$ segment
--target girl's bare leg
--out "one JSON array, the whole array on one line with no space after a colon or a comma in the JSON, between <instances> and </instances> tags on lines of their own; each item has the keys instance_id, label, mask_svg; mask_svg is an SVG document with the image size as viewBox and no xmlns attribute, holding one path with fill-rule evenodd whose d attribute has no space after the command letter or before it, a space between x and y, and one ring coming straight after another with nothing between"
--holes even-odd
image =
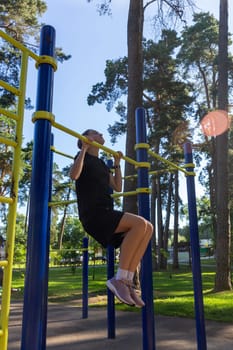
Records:
<instances>
[{"instance_id":1,"label":"girl's bare leg","mask_svg":"<svg viewBox=\"0 0 233 350\"><path fill-rule=\"evenodd\" d=\"M147 222L147 229L145 233L144 240L141 241L138 246L136 250L136 252L133 258L130 262L129 269L129 271L136 271L138 266L140 263L140 262L143 257L149 243L150 242L153 230L153 225L152 227L151 223Z\"/></svg>"},{"instance_id":2,"label":"girl's bare leg","mask_svg":"<svg viewBox=\"0 0 233 350\"><path fill-rule=\"evenodd\" d=\"M116 230L115 235L118 232L125 232L125 236L121 246L120 261L116 276L106 282L108 287L121 301L127 304L143 307L145 304L143 300L137 295L132 285L133 277L136 270L144 254L151 237L153 230L153 226L146 220L142 217L129 213L125 213L122 218Z\"/></svg>"},{"instance_id":3,"label":"girl's bare leg","mask_svg":"<svg viewBox=\"0 0 233 350\"><path fill-rule=\"evenodd\" d=\"M119 267L122 269L127 270L131 272L135 272L137 267L141 260L144 254L152 235L153 229L152 224L142 217L129 213L125 213L120 222L117 228L116 232L126 232L125 237L121 245L121 250Z\"/></svg>"}]
</instances>

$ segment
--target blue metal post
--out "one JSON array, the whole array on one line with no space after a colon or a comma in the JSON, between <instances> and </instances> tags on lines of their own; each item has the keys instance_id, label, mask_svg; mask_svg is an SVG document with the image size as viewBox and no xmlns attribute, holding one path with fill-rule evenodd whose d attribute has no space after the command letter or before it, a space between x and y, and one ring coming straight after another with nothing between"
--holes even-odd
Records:
<instances>
[{"instance_id":1,"label":"blue metal post","mask_svg":"<svg viewBox=\"0 0 233 350\"><path fill-rule=\"evenodd\" d=\"M203 302L201 269L200 258L199 236L198 229L198 225L196 205L195 184L194 179L194 175L190 175L186 177L188 200L189 221L190 225L190 239L191 247L192 265L193 277L194 291L195 311L196 327L196 331L198 350L207 350L205 328L204 309ZM191 165L193 163L192 148L190 143L186 143L184 146L185 163L187 164L186 170L192 172L194 171Z\"/></svg>"},{"instance_id":2,"label":"blue metal post","mask_svg":"<svg viewBox=\"0 0 233 350\"><path fill-rule=\"evenodd\" d=\"M155 350L155 335L154 316L153 293L152 265L152 257L151 242L148 246L142 261L142 297L145 301L145 306L142 310L143 341L143 350ZM146 132L146 128L145 113L144 108L136 108L136 144L147 142ZM150 220L150 215L149 194L145 193L138 194L138 200L139 214L148 220ZM138 188L149 188L148 167L138 167ZM147 153L147 148L146 147L142 148L137 148L137 162L147 162L148 158Z\"/></svg>"},{"instance_id":3,"label":"blue metal post","mask_svg":"<svg viewBox=\"0 0 233 350\"><path fill-rule=\"evenodd\" d=\"M48 288L46 288L44 292L44 300L43 305L44 309L42 312L42 324L44 328L43 327L42 334L46 335L42 337L42 341L43 341L42 345L42 349L46 349L46 342L47 322L47 306L48 292ZM44 265L49 267L49 257L50 237L51 217L51 208L49 205L48 209L48 213L47 234L47 242L45 245L47 250L45 256L46 260ZM52 183L53 175L52 177L53 171L53 152L51 149L50 154L50 159L49 180L49 202L51 202L52 198ZM45 272L45 279L48 285L48 275L49 269L47 268ZM55 145L54 144L54 136L55 135L51 134L51 146Z\"/></svg>"},{"instance_id":4,"label":"blue metal post","mask_svg":"<svg viewBox=\"0 0 233 350\"><path fill-rule=\"evenodd\" d=\"M115 334L115 327L116 329L115 322L115 303L114 294L107 287L107 309L108 329L108 338L110 339L114 339L116 335ZM111 279L114 275L115 252L114 247L108 245L107 250L107 279ZM110 168L113 166L113 162L110 158L107 162L108 167ZM112 191L114 190L110 189L111 193L114 192Z\"/></svg>"},{"instance_id":5,"label":"blue metal post","mask_svg":"<svg viewBox=\"0 0 233 350\"><path fill-rule=\"evenodd\" d=\"M82 272L83 270L82 279L82 317L83 319L88 318L88 237L84 237L83 240L83 267Z\"/></svg>"},{"instance_id":6,"label":"blue metal post","mask_svg":"<svg viewBox=\"0 0 233 350\"><path fill-rule=\"evenodd\" d=\"M110 339L114 339L115 337L115 302L113 293L108 289L107 290L107 298L108 302L107 307L108 327L108 338ZM115 252L114 247L108 245L107 250L107 279L111 279L114 275L114 264Z\"/></svg>"},{"instance_id":7,"label":"blue metal post","mask_svg":"<svg viewBox=\"0 0 233 350\"><path fill-rule=\"evenodd\" d=\"M27 262L25 284L22 335L21 350L41 350L45 349L46 339L46 323L48 280L48 260L49 242L47 226L49 221L48 218L48 208L50 180L50 164L51 124L48 120L39 119L35 121L33 154L30 202L29 225L27 255ZM53 83L53 77L54 71L52 65L48 63L41 63L38 68L38 83L36 107L36 111L43 111L52 112ZM54 57L55 49L55 31L53 27L49 26L43 26L41 33L40 55L45 55Z\"/></svg>"}]
</instances>

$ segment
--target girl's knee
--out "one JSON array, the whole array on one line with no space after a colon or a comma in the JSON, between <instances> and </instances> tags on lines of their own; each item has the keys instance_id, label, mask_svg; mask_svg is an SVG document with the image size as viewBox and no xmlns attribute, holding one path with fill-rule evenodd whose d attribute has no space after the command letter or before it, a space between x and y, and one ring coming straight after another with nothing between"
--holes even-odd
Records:
<instances>
[{"instance_id":1,"label":"girl's knee","mask_svg":"<svg viewBox=\"0 0 233 350\"><path fill-rule=\"evenodd\" d=\"M140 228L144 233L147 229L147 220L144 218L140 216L138 216L138 219L136 223L135 221L135 225L139 228L140 226Z\"/></svg>"},{"instance_id":2,"label":"girl's knee","mask_svg":"<svg viewBox=\"0 0 233 350\"><path fill-rule=\"evenodd\" d=\"M150 221L149 221L143 217L139 215L133 215L129 214L128 218L130 223L129 228L133 228L136 229L142 233L149 235L152 235L154 229L153 226Z\"/></svg>"},{"instance_id":3,"label":"girl's knee","mask_svg":"<svg viewBox=\"0 0 233 350\"><path fill-rule=\"evenodd\" d=\"M146 232L153 234L152 233L154 228L151 222L147 220L143 217L142 216L138 216L138 222L135 222L135 225L140 226L141 226L141 227L145 233Z\"/></svg>"},{"instance_id":4,"label":"girl's knee","mask_svg":"<svg viewBox=\"0 0 233 350\"><path fill-rule=\"evenodd\" d=\"M152 235L154 228L154 227L151 222L147 221L147 231L149 235Z\"/></svg>"},{"instance_id":5,"label":"girl's knee","mask_svg":"<svg viewBox=\"0 0 233 350\"><path fill-rule=\"evenodd\" d=\"M140 217L141 221L141 231L145 233L143 234L146 235L150 237L151 237L153 232L154 228L150 221L149 221L142 217Z\"/></svg>"}]
</instances>

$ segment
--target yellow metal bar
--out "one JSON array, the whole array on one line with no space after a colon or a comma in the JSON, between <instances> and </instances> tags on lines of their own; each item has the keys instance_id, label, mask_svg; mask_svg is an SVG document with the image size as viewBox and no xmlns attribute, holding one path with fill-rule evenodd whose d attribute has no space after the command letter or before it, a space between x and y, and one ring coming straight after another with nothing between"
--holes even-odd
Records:
<instances>
[{"instance_id":1,"label":"yellow metal bar","mask_svg":"<svg viewBox=\"0 0 233 350\"><path fill-rule=\"evenodd\" d=\"M151 193L151 189L149 188L137 188L136 191L138 193L147 193L145 194Z\"/></svg>"},{"instance_id":2,"label":"yellow metal bar","mask_svg":"<svg viewBox=\"0 0 233 350\"><path fill-rule=\"evenodd\" d=\"M0 136L0 143L2 143L15 148L17 146L17 142L14 141Z\"/></svg>"},{"instance_id":3,"label":"yellow metal bar","mask_svg":"<svg viewBox=\"0 0 233 350\"><path fill-rule=\"evenodd\" d=\"M15 235L17 204L18 194L19 178L21 162L21 152L23 136L23 131L24 109L26 90L26 85L28 62L28 50L24 50L21 60L21 71L20 78L19 89L21 93L18 100L17 113L19 117L16 127L16 134L17 144L14 151L14 155L12 169L12 191L11 195L14 199L13 204L9 207L8 216L8 221L6 239L6 245L7 249L8 265L4 269L3 283L1 315L0 320L0 328L3 332L3 335L0 339L0 350L7 350L8 334L8 328L11 292L12 277L13 261L14 251Z\"/></svg>"},{"instance_id":4,"label":"yellow metal bar","mask_svg":"<svg viewBox=\"0 0 233 350\"><path fill-rule=\"evenodd\" d=\"M36 63L36 67L37 69L39 65L44 63L48 63L52 65L55 72L57 69L57 63L55 59L49 56L44 55L40 56L36 55L36 54L21 43L16 40L4 32L5 31L0 30L0 37L1 37L10 43L24 54L31 57L32 58L38 63Z\"/></svg>"},{"instance_id":5,"label":"yellow metal bar","mask_svg":"<svg viewBox=\"0 0 233 350\"><path fill-rule=\"evenodd\" d=\"M123 177L124 180L129 180L134 179L138 177L138 174L134 174L132 175L128 175Z\"/></svg>"},{"instance_id":6,"label":"yellow metal bar","mask_svg":"<svg viewBox=\"0 0 233 350\"><path fill-rule=\"evenodd\" d=\"M50 147L50 148L54 153L64 156L73 160L75 158L73 156L69 155L58 150L53 146Z\"/></svg>"},{"instance_id":7,"label":"yellow metal bar","mask_svg":"<svg viewBox=\"0 0 233 350\"><path fill-rule=\"evenodd\" d=\"M4 336L3 335L3 330L0 330L0 337Z\"/></svg>"},{"instance_id":8,"label":"yellow metal bar","mask_svg":"<svg viewBox=\"0 0 233 350\"><path fill-rule=\"evenodd\" d=\"M137 195L140 193L144 193L149 194L151 193L151 189L149 188L138 188L134 191L124 192L118 193L114 193L110 196L112 196L112 198L124 197L128 196Z\"/></svg>"},{"instance_id":9,"label":"yellow metal bar","mask_svg":"<svg viewBox=\"0 0 233 350\"><path fill-rule=\"evenodd\" d=\"M188 163L182 166L182 167L185 171L185 175L188 176L196 176L196 173L193 171L187 171L186 168L195 168L195 164L193 163Z\"/></svg>"},{"instance_id":10,"label":"yellow metal bar","mask_svg":"<svg viewBox=\"0 0 233 350\"><path fill-rule=\"evenodd\" d=\"M73 252L79 251L83 251L83 250L85 251L89 249L87 248L80 248L70 249L66 248L68 249L60 248L62 249L50 249L50 253L55 252L59 252L63 251L61 252L66 251L64 252L69 251L75 251Z\"/></svg>"},{"instance_id":11,"label":"yellow metal bar","mask_svg":"<svg viewBox=\"0 0 233 350\"><path fill-rule=\"evenodd\" d=\"M167 169L155 170L151 171L150 170L149 175L157 175L166 173L170 172L174 172L176 170L173 168L165 168Z\"/></svg>"},{"instance_id":12,"label":"yellow metal bar","mask_svg":"<svg viewBox=\"0 0 233 350\"><path fill-rule=\"evenodd\" d=\"M54 117L51 113L44 111L38 111L33 114L33 119L32 117L33 123L35 120L42 119L46 119L50 121L53 127L54 127L70 135L83 141L91 144L96 147L101 149L107 153L111 154L116 157L119 153L113 150L94 141L92 142L89 141L88 138L56 122L55 121ZM138 162L126 156L123 156L122 159L134 165L140 167L142 162ZM145 163L142 165L148 167L148 163Z\"/></svg>"},{"instance_id":13,"label":"yellow metal bar","mask_svg":"<svg viewBox=\"0 0 233 350\"><path fill-rule=\"evenodd\" d=\"M35 61L39 60L39 56L34 53L34 52L30 50L22 44L4 32L5 31L0 30L0 36L4 39L9 42L14 46L24 53L28 56L32 57Z\"/></svg>"},{"instance_id":14,"label":"yellow metal bar","mask_svg":"<svg viewBox=\"0 0 233 350\"><path fill-rule=\"evenodd\" d=\"M193 163L188 163L184 165L186 166L185 167L195 168L195 164Z\"/></svg>"},{"instance_id":15,"label":"yellow metal bar","mask_svg":"<svg viewBox=\"0 0 233 350\"><path fill-rule=\"evenodd\" d=\"M39 56L37 60L36 67L37 68L38 68L40 64L44 64L47 63L51 65L53 68L55 72L57 69L57 63L55 59L56 58L50 57L52 56L43 55L41 56Z\"/></svg>"},{"instance_id":16,"label":"yellow metal bar","mask_svg":"<svg viewBox=\"0 0 233 350\"><path fill-rule=\"evenodd\" d=\"M6 267L8 265L8 261L6 260L0 260L0 266L2 267Z\"/></svg>"},{"instance_id":17,"label":"yellow metal bar","mask_svg":"<svg viewBox=\"0 0 233 350\"><path fill-rule=\"evenodd\" d=\"M135 150L143 148L145 149L149 149L150 147L150 145L146 143L137 143L139 144L135 144L134 148Z\"/></svg>"},{"instance_id":18,"label":"yellow metal bar","mask_svg":"<svg viewBox=\"0 0 233 350\"><path fill-rule=\"evenodd\" d=\"M16 116L16 114L9 111L5 109L1 108L0 109L0 114L2 114L10 118L11 119L12 119L17 121L19 118L17 114Z\"/></svg>"},{"instance_id":19,"label":"yellow metal bar","mask_svg":"<svg viewBox=\"0 0 233 350\"><path fill-rule=\"evenodd\" d=\"M56 201L52 202L49 202L49 207L64 205L68 205L74 203L78 202L76 201L78 200L68 200L66 201L60 201L54 202Z\"/></svg>"},{"instance_id":20,"label":"yellow metal bar","mask_svg":"<svg viewBox=\"0 0 233 350\"><path fill-rule=\"evenodd\" d=\"M138 193L136 190L135 191L123 192L119 193L115 193L111 195L112 197L113 198L124 197L128 196L137 195Z\"/></svg>"},{"instance_id":21,"label":"yellow metal bar","mask_svg":"<svg viewBox=\"0 0 233 350\"><path fill-rule=\"evenodd\" d=\"M187 171L183 168L168 160L160 156L156 153L150 150L148 150L148 154L164 163L168 165L172 168L180 171L186 174L187 175L191 175L191 173ZM192 174L193 176L193 173Z\"/></svg>"},{"instance_id":22,"label":"yellow metal bar","mask_svg":"<svg viewBox=\"0 0 233 350\"><path fill-rule=\"evenodd\" d=\"M46 111L37 111L33 113L32 117L32 121L33 123L37 120L41 119L45 119L49 121L53 124L55 120L55 116L50 112Z\"/></svg>"},{"instance_id":23,"label":"yellow metal bar","mask_svg":"<svg viewBox=\"0 0 233 350\"><path fill-rule=\"evenodd\" d=\"M54 122L53 125L56 128L64 132L82 140L82 141L87 142L91 144L96 147L97 147L110 154L117 156L118 154L119 153L111 149L96 142L95 141L91 142L84 136L56 122ZM125 156L123 156L122 159L136 166L140 166L140 162L138 162L134 160L129 157Z\"/></svg>"},{"instance_id":24,"label":"yellow metal bar","mask_svg":"<svg viewBox=\"0 0 233 350\"><path fill-rule=\"evenodd\" d=\"M138 166L137 164L137 168L141 167L150 168L151 164L148 162L140 162Z\"/></svg>"},{"instance_id":25,"label":"yellow metal bar","mask_svg":"<svg viewBox=\"0 0 233 350\"><path fill-rule=\"evenodd\" d=\"M162 174L168 172L173 172L176 170L169 168L166 169L156 170L149 171L149 175L155 175ZM138 177L138 175L136 174L132 174L134 175L128 175L122 178L125 180L128 180L133 179Z\"/></svg>"},{"instance_id":26,"label":"yellow metal bar","mask_svg":"<svg viewBox=\"0 0 233 350\"><path fill-rule=\"evenodd\" d=\"M2 80L0 80L0 86L1 86L5 89L11 92L15 95L18 96L20 95L20 90L7 83Z\"/></svg>"},{"instance_id":27,"label":"yellow metal bar","mask_svg":"<svg viewBox=\"0 0 233 350\"><path fill-rule=\"evenodd\" d=\"M0 196L0 202L10 204L12 204L14 200L12 198Z\"/></svg>"}]
</instances>

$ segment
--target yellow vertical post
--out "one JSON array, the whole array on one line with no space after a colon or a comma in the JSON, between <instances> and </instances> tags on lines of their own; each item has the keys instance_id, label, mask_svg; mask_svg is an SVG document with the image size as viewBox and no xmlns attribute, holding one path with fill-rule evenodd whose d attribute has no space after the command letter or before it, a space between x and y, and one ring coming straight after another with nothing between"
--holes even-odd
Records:
<instances>
[{"instance_id":1,"label":"yellow vertical post","mask_svg":"<svg viewBox=\"0 0 233 350\"><path fill-rule=\"evenodd\" d=\"M11 197L14 201L9 205L8 216L7 236L6 242L7 264L4 268L3 286L2 299L2 305L0 319L0 350L7 350L8 334L8 327L10 308L11 288L14 250L15 232L17 208L18 190L19 177L21 162L21 146L22 148L24 110L26 90L26 85L28 61L28 51L23 51L21 58L21 68L19 90L20 92L18 100L17 115L19 117L16 126L16 140L17 144L14 148L14 153L12 169L12 184Z\"/></svg>"}]
</instances>

